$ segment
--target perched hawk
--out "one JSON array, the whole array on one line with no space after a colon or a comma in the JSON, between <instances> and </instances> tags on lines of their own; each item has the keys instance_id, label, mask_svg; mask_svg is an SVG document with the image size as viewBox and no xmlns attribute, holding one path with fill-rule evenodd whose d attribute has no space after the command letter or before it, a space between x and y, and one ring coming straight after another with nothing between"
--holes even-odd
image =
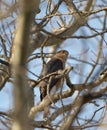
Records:
<instances>
[{"instance_id":1,"label":"perched hawk","mask_svg":"<svg viewBox=\"0 0 107 130\"><path fill-rule=\"evenodd\" d=\"M69 51L63 50L59 51L46 63L48 64L45 64L42 70L41 77L43 77L47 75L57 71L60 70L64 70L65 68L65 64L69 53L67 52ZM40 96L41 102L47 94L47 87L49 84L49 94L50 92L55 85L57 89L58 88L62 86L63 82L63 78L56 79L54 76L50 82L49 81L50 77L47 78L43 80L39 83L40 91Z\"/></svg>"},{"instance_id":2,"label":"perched hawk","mask_svg":"<svg viewBox=\"0 0 107 130\"><path fill-rule=\"evenodd\" d=\"M59 70L63 70L65 69L65 65L68 55L68 51L64 50L60 50L62 51L58 51L47 63L47 64L44 65L41 73L41 77L43 77ZM41 101L50 93L54 93L56 92L53 88L56 88L56 90L60 87L62 87L63 83L63 79L62 77L60 78L56 78L55 76L51 76L47 78L46 78L39 83L40 91L40 97ZM45 108L44 107L44 111L43 118L46 119L47 119L47 117L49 113L49 106ZM52 91L54 90L54 92Z\"/></svg>"}]
</instances>

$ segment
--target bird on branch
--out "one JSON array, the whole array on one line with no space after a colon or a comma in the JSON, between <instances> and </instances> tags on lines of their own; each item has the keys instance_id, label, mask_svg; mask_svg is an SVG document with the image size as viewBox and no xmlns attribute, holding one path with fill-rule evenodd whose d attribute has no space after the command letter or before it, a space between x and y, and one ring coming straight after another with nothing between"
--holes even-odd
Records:
<instances>
[{"instance_id":1,"label":"bird on branch","mask_svg":"<svg viewBox=\"0 0 107 130\"><path fill-rule=\"evenodd\" d=\"M40 76L41 78L44 77L45 77L45 76L58 71L66 69L65 68L65 66L68 55L69 54L68 51L64 50L60 50L62 51L59 51L55 54L53 56L47 63L43 65L43 68ZM46 78L40 82L38 86L40 87L40 98L42 102L44 98L45 99L48 96L49 99L49 94L52 94L50 93L54 94L58 88L62 87L64 81L64 77L63 76L58 78L56 78L57 76L56 77L53 73L53 75L47 78ZM48 110L44 109L44 118L46 118Z\"/></svg>"}]
</instances>

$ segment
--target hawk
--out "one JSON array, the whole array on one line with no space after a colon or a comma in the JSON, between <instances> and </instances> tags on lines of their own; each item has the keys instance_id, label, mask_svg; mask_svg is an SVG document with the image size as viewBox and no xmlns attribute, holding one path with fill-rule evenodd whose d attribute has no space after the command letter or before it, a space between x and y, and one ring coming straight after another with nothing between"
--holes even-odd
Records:
<instances>
[{"instance_id":1,"label":"hawk","mask_svg":"<svg viewBox=\"0 0 107 130\"><path fill-rule=\"evenodd\" d=\"M60 50L62 51L59 51L55 54L53 56L43 67L40 77L42 78L43 77L59 70L64 70L65 68L66 61L69 53L67 52L69 51L64 50ZM41 80L40 84L39 82L40 92L40 97L41 101L46 97L48 93L52 93L54 87L56 87L56 89L57 89L63 85L63 77L59 78L55 78L55 77L54 75L53 77L50 81L50 78L53 76L48 77L43 80ZM46 111L46 109L44 109L45 116L43 117L47 116Z\"/></svg>"}]
</instances>

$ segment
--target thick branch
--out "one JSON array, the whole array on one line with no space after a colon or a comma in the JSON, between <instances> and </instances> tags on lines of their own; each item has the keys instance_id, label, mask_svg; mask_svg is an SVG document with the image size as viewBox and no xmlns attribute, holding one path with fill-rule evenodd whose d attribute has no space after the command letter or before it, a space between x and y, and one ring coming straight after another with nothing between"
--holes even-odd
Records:
<instances>
[{"instance_id":1,"label":"thick branch","mask_svg":"<svg viewBox=\"0 0 107 130\"><path fill-rule=\"evenodd\" d=\"M31 108L29 115L30 118L33 119L34 119L34 118L38 112L40 112L44 110L44 108L52 104L51 99L50 101L50 97L54 103L58 100L60 99L60 93L57 94L52 95L51 94L49 98L47 95L47 97L43 99L43 100L40 104L35 106ZM61 96L61 98L66 98L70 96L71 94L72 96L72 91L70 90L66 90L68 91L63 92Z\"/></svg>"},{"instance_id":2,"label":"thick branch","mask_svg":"<svg viewBox=\"0 0 107 130\"><path fill-rule=\"evenodd\" d=\"M81 96L78 96L75 101L72 107L72 109L70 113L70 115L68 115L67 119L66 117L66 122L64 123L63 124L60 129L61 130L66 130L64 129L71 130L72 124L75 118L80 110L83 103L83 99L85 99Z\"/></svg>"},{"instance_id":3,"label":"thick branch","mask_svg":"<svg viewBox=\"0 0 107 130\"><path fill-rule=\"evenodd\" d=\"M47 44L47 46L60 44L66 39L61 39L57 37L59 37L66 36L64 37L68 36L66 37L73 35L80 27L85 25L87 21L88 17L89 16L84 14L82 15L76 15L76 19L72 22L70 22L67 26L66 24L66 28L61 28L56 30L53 35L49 35L49 33L43 32L46 33L46 36L43 34L39 32L38 33L35 39L32 40L30 44L30 48L29 51L31 52L35 50L35 46L37 48L38 46L39 48L41 44L45 39L47 35L48 34L50 38L49 37L49 41L48 39L46 46ZM87 3L86 9L87 7L86 11L90 11L90 9L93 3L93 0L90 0L89 4ZM67 7L68 5L70 9L72 4L72 7L74 7L74 6L71 2L71 4L67 4ZM77 12L77 10L74 11L75 8L72 9L74 10L72 11ZM66 0L65 1L66 3Z\"/></svg>"}]
</instances>

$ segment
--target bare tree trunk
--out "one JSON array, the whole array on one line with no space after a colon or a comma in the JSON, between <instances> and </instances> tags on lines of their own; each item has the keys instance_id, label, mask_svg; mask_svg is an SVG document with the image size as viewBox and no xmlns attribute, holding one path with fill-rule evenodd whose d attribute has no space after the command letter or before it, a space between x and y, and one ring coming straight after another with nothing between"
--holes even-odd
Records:
<instances>
[{"instance_id":1,"label":"bare tree trunk","mask_svg":"<svg viewBox=\"0 0 107 130\"><path fill-rule=\"evenodd\" d=\"M11 69L13 73L14 81L14 98L15 116L12 130L16 130L14 129L21 130L29 130L30 126L28 122L28 113L30 109L34 104L33 103L33 91L29 87L27 83L26 76L27 75L25 67L26 67L26 60L28 55L27 51L28 52L29 39L29 35L31 24L34 19L34 15L36 14L32 13L37 9L39 4L39 0L34 1L32 0L20 0L21 13L20 14L18 18L18 25L16 31L15 38L13 43L12 50L11 62L12 64Z\"/></svg>"}]
</instances>

